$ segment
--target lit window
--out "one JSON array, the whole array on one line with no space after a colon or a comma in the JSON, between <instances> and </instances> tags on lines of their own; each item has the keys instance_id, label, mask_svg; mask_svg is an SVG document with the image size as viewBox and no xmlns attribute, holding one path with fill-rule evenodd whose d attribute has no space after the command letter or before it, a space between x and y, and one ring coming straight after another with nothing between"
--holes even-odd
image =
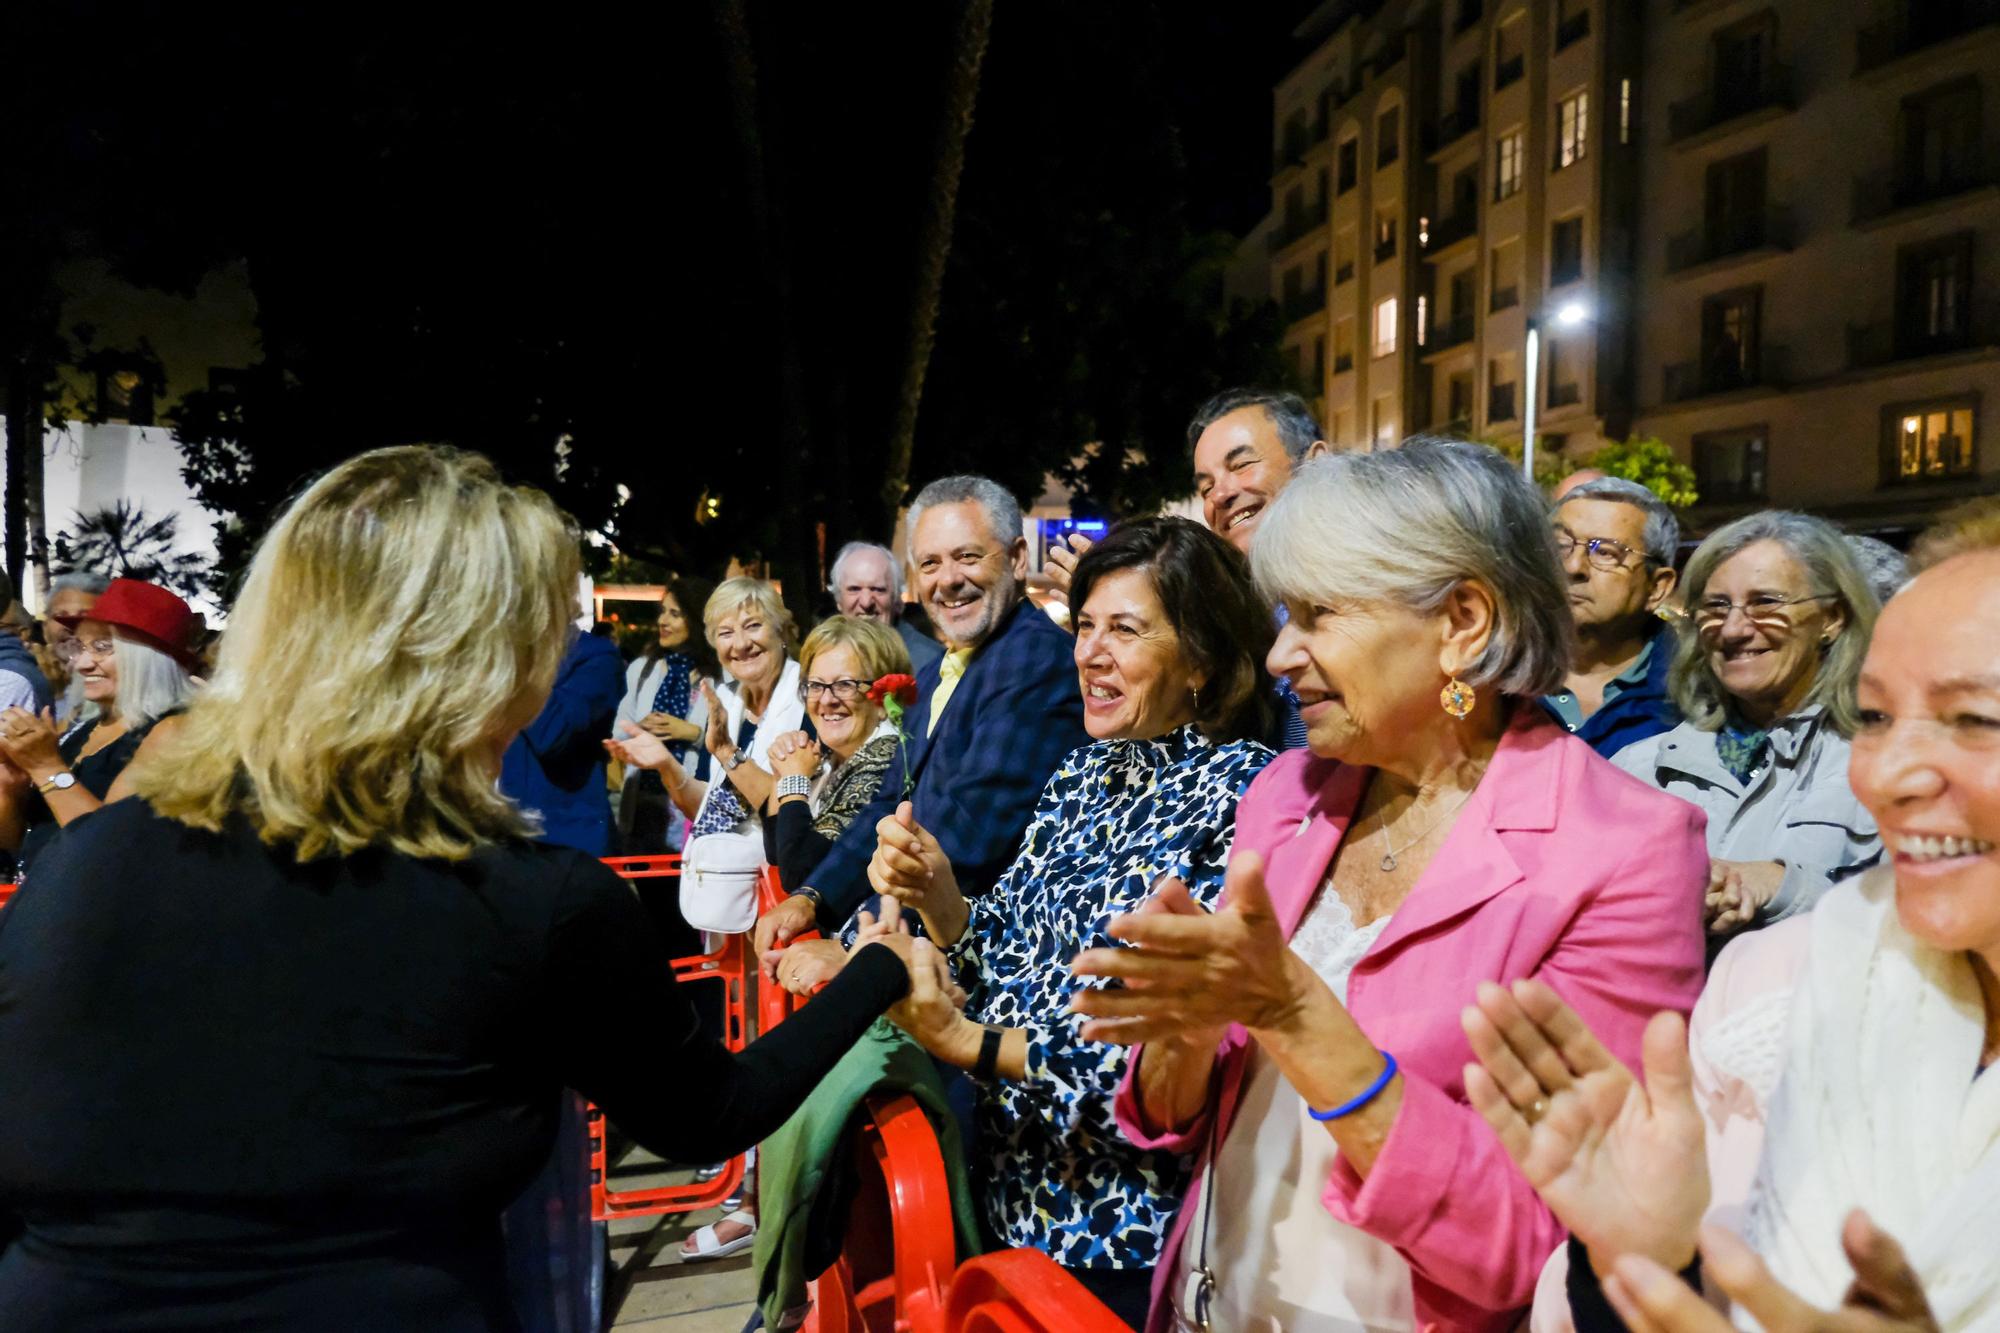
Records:
<instances>
[{"instance_id":1,"label":"lit window","mask_svg":"<svg viewBox=\"0 0 2000 1333\"><path fill-rule=\"evenodd\" d=\"M1898 478L1906 481L1966 474L1974 471L1974 409L1972 403L1961 401L1920 408L1900 414L1897 447Z\"/></svg>"},{"instance_id":2,"label":"lit window","mask_svg":"<svg viewBox=\"0 0 2000 1333\"><path fill-rule=\"evenodd\" d=\"M1393 354L1397 349L1398 323L1398 302L1396 297L1390 297L1376 303L1374 310L1374 324L1373 355L1378 358Z\"/></svg>"},{"instance_id":3,"label":"lit window","mask_svg":"<svg viewBox=\"0 0 2000 1333\"><path fill-rule=\"evenodd\" d=\"M1495 144L1495 200L1505 200L1520 191L1522 178L1523 133L1517 130L1501 137Z\"/></svg>"},{"instance_id":4,"label":"lit window","mask_svg":"<svg viewBox=\"0 0 2000 1333\"><path fill-rule=\"evenodd\" d=\"M1579 92L1559 102L1557 109L1557 150L1555 166L1558 171L1573 164L1586 156L1588 129L1588 94Z\"/></svg>"},{"instance_id":5,"label":"lit window","mask_svg":"<svg viewBox=\"0 0 2000 1333\"><path fill-rule=\"evenodd\" d=\"M1632 81L1629 77L1621 80L1620 89L1619 124L1619 143L1630 144L1630 134Z\"/></svg>"}]
</instances>

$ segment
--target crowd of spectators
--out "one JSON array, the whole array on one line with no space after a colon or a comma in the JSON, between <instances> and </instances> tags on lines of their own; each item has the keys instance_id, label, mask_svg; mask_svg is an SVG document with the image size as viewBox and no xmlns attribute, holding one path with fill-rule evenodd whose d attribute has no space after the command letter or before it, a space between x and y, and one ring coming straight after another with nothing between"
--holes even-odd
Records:
<instances>
[{"instance_id":1,"label":"crowd of spectators","mask_svg":"<svg viewBox=\"0 0 2000 1333\"><path fill-rule=\"evenodd\" d=\"M785 1122L879 1018L920 1049L963 1114L977 1246L1042 1249L1126 1324L1151 1331L1472 1328L1993 1328L2000 1294L2000 926L2000 500L1971 501L1903 553L1806 513L1752 512L1684 549L1680 515L1636 482L1581 474L1547 497L1487 446L1426 436L1374 453L1334 450L1297 397L1237 389L1197 409L1187 439L1202 518L1136 517L1045 552L1049 606L1028 599L1032 554L1018 499L983 476L942 476L916 491L893 542L841 546L826 569L830 615L806 628L759 569L668 582L650 642L628 663L577 620L578 535L548 499L447 448L384 449L349 460L302 493L262 543L209 671L185 602L135 580L60 582L47 625L0 636L0 846L19 849L21 891L0 916L0 1059L7 1067L0 1303L10 1329L142 1326L477 1329L554 1326L505 1275L576 1147L578 1094L660 1155L699 1165L747 1150ZM671 882L633 892L596 859L673 853L707 865L775 866L786 896L744 926L764 979L811 1001L739 1052L666 965L704 946ZM682 1249L697 1260L748 1247L759 1214L736 1205Z\"/></svg>"}]
</instances>

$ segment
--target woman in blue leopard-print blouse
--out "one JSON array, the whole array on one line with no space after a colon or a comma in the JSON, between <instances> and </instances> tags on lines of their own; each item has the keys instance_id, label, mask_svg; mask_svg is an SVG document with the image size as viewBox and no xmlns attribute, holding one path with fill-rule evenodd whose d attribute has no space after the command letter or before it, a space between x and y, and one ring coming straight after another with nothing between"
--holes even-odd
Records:
<instances>
[{"instance_id":1,"label":"woman in blue leopard-print blouse","mask_svg":"<svg viewBox=\"0 0 2000 1333\"><path fill-rule=\"evenodd\" d=\"M989 893L968 902L933 837L909 820L909 806L882 824L869 876L875 888L918 910L970 998L963 1014L943 1003L911 1024L912 1034L940 1059L975 1072L981 1148L973 1165L989 1224L1005 1245L1044 1249L1131 1324L1143 1324L1151 1276L1188 1179L1185 1161L1132 1147L1116 1129L1111 1106L1128 1055L1122 1047L1083 1041L1069 1012L1070 961L1080 949L1109 944L1107 920L1141 905L1163 877L1174 877L1205 906L1220 894L1238 798L1271 754L1255 737L1267 734L1268 687L1261 668L1273 629L1236 552L1208 530L1181 518L1158 518L1124 525L1080 559L1072 585L1079 676L1092 743L1071 753L1047 784L1014 863Z\"/></svg>"}]
</instances>

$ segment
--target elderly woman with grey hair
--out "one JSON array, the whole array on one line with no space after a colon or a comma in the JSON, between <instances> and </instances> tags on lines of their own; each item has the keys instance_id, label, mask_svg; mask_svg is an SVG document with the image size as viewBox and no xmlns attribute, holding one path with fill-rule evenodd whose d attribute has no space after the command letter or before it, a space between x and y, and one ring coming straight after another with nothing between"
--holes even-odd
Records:
<instances>
[{"instance_id":1,"label":"elderly woman with grey hair","mask_svg":"<svg viewBox=\"0 0 2000 1333\"><path fill-rule=\"evenodd\" d=\"M1615 765L1706 811L1711 869L1706 911L1710 933L1722 935L1808 911L1834 882L1873 864L1881 853L1876 824L1848 787L1849 740L1857 724L1855 686L1879 604L1844 535L1824 521L1798 513L1772 510L1738 519L1713 533L1692 555L1683 578L1683 617L1669 682L1685 721L1679 727L1620 751Z\"/></svg>"},{"instance_id":2,"label":"elderly woman with grey hair","mask_svg":"<svg viewBox=\"0 0 2000 1333\"><path fill-rule=\"evenodd\" d=\"M1483 976L1548 979L1630 1060L1653 1011L1690 1008L1703 975L1700 899L1707 863L1696 812L1624 778L1538 706L1569 662L1570 619L1543 500L1502 456L1482 446L1419 437L1397 450L1308 461L1263 517L1250 554L1258 586L1290 612L1266 664L1298 691L1310 746L1273 760L1242 798L1221 911L1204 913L1172 882L1109 930L1124 945L1081 953L1073 1008L1090 1017L1084 1036L1137 1046L1116 1102L1121 1129L1138 1146L1196 1155L1199 1169L1162 1261L1149 1326L1314 1329L1510 1326L1563 1233L1465 1099L1460 1014Z\"/></svg>"}]
</instances>

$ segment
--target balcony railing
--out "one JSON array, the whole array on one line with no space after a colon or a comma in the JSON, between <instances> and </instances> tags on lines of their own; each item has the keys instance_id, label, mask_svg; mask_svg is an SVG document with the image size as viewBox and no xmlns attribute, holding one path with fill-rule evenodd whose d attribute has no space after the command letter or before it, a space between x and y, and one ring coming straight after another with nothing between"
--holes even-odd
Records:
<instances>
[{"instance_id":1,"label":"balcony railing","mask_svg":"<svg viewBox=\"0 0 2000 1333\"><path fill-rule=\"evenodd\" d=\"M1495 92L1503 90L1522 79L1525 73L1525 54L1516 54L1499 61L1495 66L1494 85Z\"/></svg>"},{"instance_id":2,"label":"balcony railing","mask_svg":"<svg viewBox=\"0 0 2000 1333\"><path fill-rule=\"evenodd\" d=\"M1284 316L1289 321L1296 321L1323 310L1326 303L1326 292L1324 286L1316 286L1288 296L1283 303Z\"/></svg>"},{"instance_id":3,"label":"balcony railing","mask_svg":"<svg viewBox=\"0 0 2000 1333\"><path fill-rule=\"evenodd\" d=\"M1330 119L1322 117L1306 128L1287 127L1281 144L1274 154L1273 170L1278 171L1302 161L1310 149L1328 138L1331 130Z\"/></svg>"},{"instance_id":4,"label":"balcony railing","mask_svg":"<svg viewBox=\"0 0 2000 1333\"><path fill-rule=\"evenodd\" d=\"M1846 329L1848 366L1856 371L1981 347L2000 345L2000 307L1985 303L1963 313L1961 319L1935 330L1915 320L1884 320L1862 325L1849 325Z\"/></svg>"},{"instance_id":5,"label":"balcony railing","mask_svg":"<svg viewBox=\"0 0 2000 1333\"><path fill-rule=\"evenodd\" d=\"M1377 241L1373 249L1374 262L1383 263L1394 258L1397 254L1398 242L1396 236Z\"/></svg>"},{"instance_id":6,"label":"balcony railing","mask_svg":"<svg viewBox=\"0 0 2000 1333\"><path fill-rule=\"evenodd\" d=\"M1792 72L1789 66L1772 66L1761 78L1745 81L1726 80L1719 82L1695 96L1673 104L1669 107L1669 140L1679 142L1749 114L1771 108L1791 109L1794 105Z\"/></svg>"},{"instance_id":7,"label":"balcony railing","mask_svg":"<svg viewBox=\"0 0 2000 1333\"><path fill-rule=\"evenodd\" d=\"M1862 224L1903 210L2000 183L2000 172L1982 163L1929 176L1903 171L1882 172L1855 178L1853 190L1853 221Z\"/></svg>"},{"instance_id":8,"label":"balcony railing","mask_svg":"<svg viewBox=\"0 0 2000 1333\"><path fill-rule=\"evenodd\" d=\"M1438 321L1427 330L1426 351L1439 352L1470 342L1474 334L1475 319L1472 310L1460 310L1448 319Z\"/></svg>"},{"instance_id":9,"label":"balcony railing","mask_svg":"<svg viewBox=\"0 0 2000 1333\"><path fill-rule=\"evenodd\" d=\"M1477 232L1478 224L1476 208L1434 220L1429 229L1425 249L1434 255L1472 236Z\"/></svg>"},{"instance_id":10,"label":"balcony railing","mask_svg":"<svg viewBox=\"0 0 2000 1333\"><path fill-rule=\"evenodd\" d=\"M1490 311L1497 312L1520 305L1520 291L1517 284L1503 287L1497 287L1493 289Z\"/></svg>"},{"instance_id":11,"label":"balcony railing","mask_svg":"<svg viewBox=\"0 0 2000 1333\"><path fill-rule=\"evenodd\" d=\"M1587 8L1561 21L1557 26L1554 47L1555 51L1560 52L1589 34L1590 28L1590 13Z\"/></svg>"},{"instance_id":12,"label":"balcony railing","mask_svg":"<svg viewBox=\"0 0 2000 1333\"><path fill-rule=\"evenodd\" d=\"M1328 216L1327 206L1323 203L1315 207L1306 209L1296 214L1288 214L1280 227L1270 238L1269 246L1272 251L1280 250L1307 236L1325 228Z\"/></svg>"},{"instance_id":13,"label":"balcony railing","mask_svg":"<svg viewBox=\"0 0 2000 1333\"><path fill-rule=\"evenodd\" d=\"M1478 101L1475 97L1468 102L1463 102L1440 118L1438 129L1438 140L1440 144L1450 144L1478 129L1481 122Z\"/></svg>"},{"instance_id":14,"label":"balcony railing","mask_svg":"<svg viewBox=\"0 0 2000 1333\"><path fill-rule=\"evenodd\" d=\"M2000 22L2000 0L1908 0L1896 18L1861 28L1857 34L1856 74L1864 74L1919 51Z\"/></svg>"},{"instance_id":15,"label":"balcony railing","mask_svg":"<svg viewBox=\"0 0 2000 1333\"><path fill-rule=\"evenodd\" d=\"M1787 349L1766 345L1747 367L1736 357L1722 354L1666 366L1663 375L1663 400L1669 404L1756 387L1776 387L1786 382L1783 371L1787 358Z\"/></svg>"},{"instance_id":16,"label":"balcony railing","mask_svg":"<svg viewBox=\"0 0 2000 1333\"><path fill-rule=\"evenodd\" d=\"M1669 273L1676 273L1727 257L1765 249L1790 250L1794 242L1794 230L1790 210L1782 208L1768 208L1762 211L1725 218L1715 224L1669 237L1666 267Z\"/></svg>"},{"instance_id":17,"label":"balcony railing","mask_svg":"<svg viewBox=\"0 0 2000 1333\"><path fill-rule=\"evenodd\" d=\"M1516 416L1516 387L1513 383L1489 385L1487 412L1488 423L1514 420Z\"/></svg>"}]
</instances>

